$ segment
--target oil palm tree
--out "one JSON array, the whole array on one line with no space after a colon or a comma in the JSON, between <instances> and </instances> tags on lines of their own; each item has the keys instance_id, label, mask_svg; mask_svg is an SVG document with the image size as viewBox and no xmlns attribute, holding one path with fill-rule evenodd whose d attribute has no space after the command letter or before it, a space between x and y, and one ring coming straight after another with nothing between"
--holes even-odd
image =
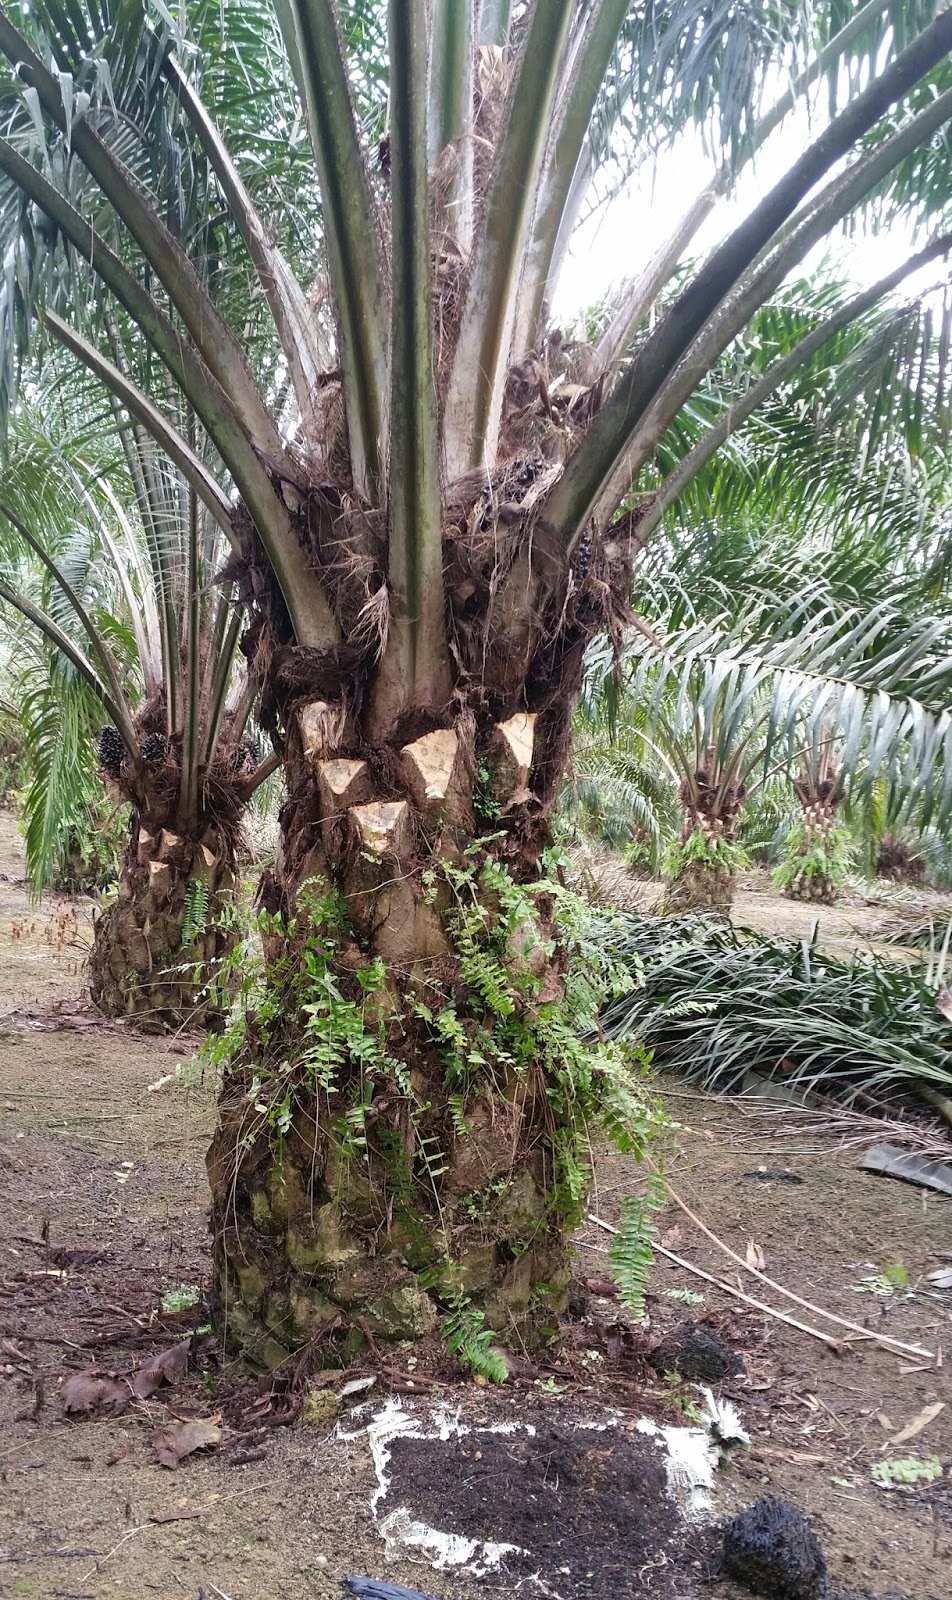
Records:
<instances>
[{"instance_id":1,"label":"oil palm tree","mask_svg":"<svg viewBox=\"0 0 952 1600\"><path fill-rule=\"evenodd\" d=\"M590 780L583 799L593 817L606 809L599 784L613 800L614 828L622 826L618 789L623 783L630 824L639 821L664 772L683 805L679 838L669 828L663 858L670 910L729 909L734 872L744 861L744 836L766 802L772 832L783 817L782 791L790 785L798 818L783 823L784 852L775 881L794 896L831 902L847 868L849 831L875 844L887 814L912 826L949 831L949 666L952 659L952 617L947 590L937 590L927 560L935 538L928 518L916 553L902 533L891 550L888 523L858 530L845 524L843 541L830 543L816 526L810 539L791 542L787 530L732 523L679 524L682 542L675 556L663 543L644 566L639 625L620 661L602 640L592 647L580 711L581 739ZM944 562L939 545L932 571ZM942 608L923 612L927 599ZM849 829L839 820L845 803ZM659 808L651 813L658 834Z\"/></svg>"},{"instance_id":2,"label":"oil palm tree","mask_svg":"<svg viewBox=\"0 0 952 1600\"><path fill-rule=\"evenodd\" d=\"M659 444L653 465L658 488L645 490L638 528L645 545L639 569L637 654L646 651L644 623L672 638L682 629L735 616L734 639L770 596L801 611L804 593L831 607L851 607L857 617L888 595L899 613L946 603L947 529L946 309L936 328L932 293L880 302L846 325L841 315L850 289L825 267L810 279L790 283L758 313ZM591 652L591 669L581 701L573 773L563 796L566 813L583 828L617 844L636 838L636 857L657 872L666 857L673 906L730 904L732 871L743 859L735 833L748 827L747 790L759 812L765 788L758 778L756 695L736 718L727 714L736 690L726 679L715 685L716 704L705 710L717 650L695 662L689 677L658 703L646 682L633 693L604 642ZM791 777L804 814L792 829L781 881L828 896L844 867L843 837L834 817L844 774L832 784L833 747L822 726L803 729ZM764 373L779 368L787 373L758 411L752 402ZM669 794L680 794L683 808L679 839L667 816ZM723 749L717 723L727 716L733 749ZM773 771L767 779L774 804L785 782ZM740 761L736 784L720 769ZM721 445L711 450L711 425Z\"/></svg>"},{"instance_id":3,"label":"oil palm tree","mask_svg":"<svg viewBox=\"0 0 952 1600\"><path fill-rule=\"evenodd\" d=\"M714 612L709 576L700 594L709 616L686 623L685 610L693 611L690 589L680 587L658 562L650 589L666 608L633 630L621 662L604 640L590 647L583 707L590 727L601 721L604 766L611 767L608 751L622 729L622 759L626 761L631 734L640 739L649 771L665 767L681 798L681 834L670 841L663 862L667 911L730 910L736 873L746 860L737 836L753 792L786 773L801 806L801 818L791 833L779 881L804 897L829 899L844 862L837 810L848 791L855 804L883 786L905 813L947 827L952 810L952 610L925 615L901 608L902 582L884 600L847 603L831 594L826 579L788 569L784 579L789 595L732 587L730 614ZM766 536L761 554L769 568L772 540Z\"/></svg>"},{"instance_id":4,"label":"oil palm tree","mask_svg":"<svg viewBox=\"0 0 952 1600\"><path fill-rule=\"evenodd\" d=\"M848 831L838 819L843 795L843 776L836 730L819 724L802 752L798 771L792 778L792 785L801 812L787 837L784 857L774 875L774 882L792 898L832 904L846 872L849 860Z\"/></svg>"},{"instance_id":5,"label":"oil palm tree","mask_svg":"<svg viewBox=\"0 0 952 1600\"><path fill-rule=\"evenodd\" d=\"M666 4L393 0L364 10L387 27L383 63L360 56L348 8L320 0L226 7L223 27L246 26L255 47L239 58L263 93L257 104L210 36L220 11L200 7L185 35L126 6L64 12L42 2L28 11L0 9L0 49L11 65L2 96L0 236L10 262L0 305L6 349L34 326L71 347L172 460L233 549L225 570L252 617L243 645L289 784L280 861L264 887L267 971L226 1079L210 1162L219 1290L232 1335L267 1361L341 1335L407 1336L431 1326L439 1302L529 1332L548 1322L566 1286L565 1230L583 1206L588 1129L600 1116L636 1143L609 1060L578 1047L582 990L560 944L557 885L533 890L566 757L586 645L600 629L624 629L638 515L625 503L667 429L758 308L825 234L927 153L915 186L926 202L944 196L952 16L928 3L818 6L808 40L800 5ZM705 123L724 159L666 247L621 294L596 350L573 349L551 326L547 310L591 174L692 118ZM744 222L708 253L656 320L650 316L718 197L803 96L823 78L852 86L841 106ZM102 345L102 302L112 305L121 343L148 346L196 416L194 438L166 412L163 385L130 379ZM293 207L258 160L267 125L275 163L298 157ZM82 299L63 297L64 262L98 287ZM779 65L788 88L767 114L755 107ZM945 253L943 221L933 219L919 261ZM146 764L117 723L137 782ZM207 212L178 205L180 193L208 197Z\"/></svg>"},{"instance_id":6,"label":"oil palm tree","mask_svg":"<svg viewBox=\"0 0 952 1600\"><path fill-rule=\"evenodd\" d=\"M922 712L934 738L918 732L912 777L898 758L911 727L900 711L873 740L875 770L889 773L892 802L908 808L930 792L947 755L942 740L949 606L945 387L949 346L947 303L936 328L931 293L903 303L886 300L846 325L844 286L824 272L811 282L790 284L755 319L660 445L655 459L658 487L645 495L638 526L642 536L658 531L640 567L640 629L631 636L630 659L641 663L631 684L602 642L593 648L582 723L594 733L587 760L617 780L619 759L628 772L631 796L662 760L681 795L684 822L666 852L669 909L729 908L746 802L785 769L800 808L777 879L795 895L830 900L845 869L845 834L836 812L867 757L865 718L876 713L868 694L877 661L887 668L881 689L926 699ZM786 372L759 412L755 407L764 372ZM755 778L783 725L784 758ZM641 740L641 783L632 786L631 738ZM668 641L678 666L669 676L656 630ZM870 771L854 795L865 803L874 788ZM849 727L850 751L845 771L840 737ZM908 672L921 645L921 682ZM861 691L851 704L842 699L846 681ZM824 704L836 707L832 723L823 722Z\"/></svg>"},{"instance_id":7,"label":"oil palm tree","mask_svg":"<svg viewBox=\"0 0 952 1600\"><path fill-rule=\"evenodd\" d=\"M200 1021L207 1015L206 984L233 936L222 914L236 882L236 848L244 806L275 761L258 762L246 729L253 698L235 657L244 617L227 590L210 587L220 559L218 531L201 519L196 497L148 438L130 430L120 444L109 419L88 410L89 395L48 391L20 409L12 428L10 460L0 479L0 545L8 567L0 579L0 598L18 621L14 639L32 629L25 708L30 721L27 738L26 843L33 880L42 884L56 841L76 828L76 809L90 799L97 768L112 807L130 806L127 839L120 858L116 896L97 917L89 962L93 998L107 1014L130 1016L155 1029ZM37 413L58 422L55 433Z\"/></svg>"}]
</instances>

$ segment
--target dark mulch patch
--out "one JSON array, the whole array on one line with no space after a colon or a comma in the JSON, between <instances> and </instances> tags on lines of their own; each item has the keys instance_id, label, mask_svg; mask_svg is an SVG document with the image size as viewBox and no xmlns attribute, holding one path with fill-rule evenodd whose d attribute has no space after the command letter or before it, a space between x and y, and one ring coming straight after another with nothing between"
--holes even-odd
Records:
<instances>
[{"instance_id":1,"label":"dark mulch patch","mask_svg":"<svg viewBox=\"0 0 952 1600\"><path fill-rule=\"evenodd\" d=\"M405 1505L415 1517L442 1531L518 1546L526 1555L506 1557L505 1567L485 1579L487 1585L510 1590L514 1579L537 1573L548 1587L541 1592L571 1600L614 1600L641 1592L650 1571L652 1595L660 1600L679 1591L672 1584L679 1566L683 1569L683 1524L667 1488L663 1453L658 1442L633 1432L571 1425L539 1410L528 1417L536 1431L505 1434L477 1431L445 1441L397 1438L391 1446L391 1487L382 1511Z\"/></svg>"},{"instance_id":2,"label":"dark mulch patch","mask_svg":"<svg viewBox=\"0 0 952 1600\"><path fill-rule=\"evenodd\" d=\"M648 1357L649 1363L658 1374L674 1373L684 1380L713 1383L744 1372L743 1360L720 1335L716 1330L691 1321L686 1321L679 1324L665 1335Z\"/></svg>"}]
</instances>

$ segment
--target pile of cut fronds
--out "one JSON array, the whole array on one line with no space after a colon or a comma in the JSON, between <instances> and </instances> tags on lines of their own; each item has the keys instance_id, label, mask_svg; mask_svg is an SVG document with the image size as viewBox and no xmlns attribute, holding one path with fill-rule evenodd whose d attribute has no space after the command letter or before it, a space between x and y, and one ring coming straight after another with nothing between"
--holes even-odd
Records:
<instances>
[{"instance_id":1,"label":"pile of cut fronds","mask_svg":"<svg viewBox=\"0 0 952 1600\"><path fill-rule=\"evenodd\" d=\"M899 911L894 919L877 935L881 943L898 945L906 949L915 948L934 952L936 948L946 945L952 936L952 908L948 904L937 905L931 914L924 911L920 903Z\"/></svg>"},{"instance_id":2,"label":"pile of cut fronds","mask_svg":"<svg viewBox=\"0 0 952 1600\"><path fill-rule=\"evenodd\" d=\"M778 1079L801 1094L817 1087L851 1100L926 1087L946 1095L952 1091L952 1024L939 1008L949 950L949 937L921 964L910 968L858 952L846 959L821 951L814 940L783 939L733 927L721 920L696 916L680 919L616 915L606 933L615 957L639 980L636 987L610 1001L601 1018L606 1038L629 1038L653 1052L656 1064L706 1086L736 1092L749 1070Z\"/></svg>"}]
</instances>

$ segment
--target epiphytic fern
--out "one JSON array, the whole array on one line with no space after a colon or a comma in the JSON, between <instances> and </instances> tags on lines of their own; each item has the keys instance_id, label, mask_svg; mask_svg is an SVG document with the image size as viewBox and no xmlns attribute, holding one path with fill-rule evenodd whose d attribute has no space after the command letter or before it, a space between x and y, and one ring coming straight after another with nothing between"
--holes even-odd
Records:
<instances>
[{"instance_id":1,"label":"epiphytic fern","mask_svg":"<svg viewBox=\"0 0 952 1600\"><path fill-rule=\"evenodd\" d=\"M189 881L187 888L181 940L181 948L186 951L205 931L208 919L209 905L208 887L204 880L196 878Z\"/></svg>"},{"instance_id":2,"label":"epiphytic fern","mask_svg":"<svg viewBox=\"0 0 952 1600\"><path fill-rule=\"evenodd\" d=\"M644 1300L649 1273L654 1261L652 1246L656 1231L651 1217L664 1206L667 1196L666 1184L660 1173L651 1173L644 1197L630 1197L623 1201L621 1219L609 1252L609 1258L622 1301L640 1320L644 1314Z\"/></svg>"}]
</instances>

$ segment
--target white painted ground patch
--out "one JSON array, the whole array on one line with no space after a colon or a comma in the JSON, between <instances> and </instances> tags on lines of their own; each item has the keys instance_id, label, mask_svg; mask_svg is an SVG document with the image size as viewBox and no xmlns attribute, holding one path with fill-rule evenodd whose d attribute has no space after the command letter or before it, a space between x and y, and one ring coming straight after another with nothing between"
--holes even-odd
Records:
<instances>
[{"instance_id":1,"label":"white painted ground patch","mask_svg":"<svg viewBox=\"0 0 952 1600\"><path fill-rule=\"evenodd\" d=\"M371 1498L371 1506L386 1547L386 1559L397 1560L411 1550L422 1553L439 1571L463 1567L477 1577L494 1570L507 1553L522 1553L519 1547L511 1544L477 1540L433 1528L414 1516L409 1508L402 1505L379 1519L377 1515L380 1502L390 1491L390 1445L395 1438L403 1436L426 1440L448 1442L451 1437L460 1437L473 1431L454 1414L439 1406L419 1415L407 1410L398 1399L391 1399L362 1431L366 1431L377 1478L377 1487ZM478 1430L482 1432L508 1433L517 1431L519 1424L508 1423ZM527 1427L521 1431L533 1433L534 1429Z\"/></svg>"},{"instance_id":2,"label":"white painted ground patch","mask_svg":"<svg viewBox=\"0 0 952 1600\"><path fill-rule=\"evenodd\" d=\"M434 1528L415 1515L412 1508L402 1504L384 1513L382 1503L391 1492L391 1444L399 1437L447 1443L453 1438L474 1434L521 1432L533 1437L536 1430L529 1424L510 1422L473 1428L462 1421L459 1413L442 1406L409 1407L395 1397L366 1421L369 1406L359 1407L353 1414L354 1427L337 1426L340 1437L367 1436L378 1484L371 1497L371 1508L386 1549L386 1559L393 1561L412 1553L423 1557L440 1571L463 1569L477 1577L495 1570L507 1554L532 1554L512 1544L476 1539ZM655 1440L664 1452L668 1490L688 1521L702 1520L711 1509L717 1467L726 1445L748 1443L735 1408L702 1391L707 1413L704 1426L662 1426L645 1417L636 1423L637 1432ZM618 1413L606 1419L594 1419L573 1424L580 1430L604 1431L619 1424Z\"/></svg>"}]
</instances>

